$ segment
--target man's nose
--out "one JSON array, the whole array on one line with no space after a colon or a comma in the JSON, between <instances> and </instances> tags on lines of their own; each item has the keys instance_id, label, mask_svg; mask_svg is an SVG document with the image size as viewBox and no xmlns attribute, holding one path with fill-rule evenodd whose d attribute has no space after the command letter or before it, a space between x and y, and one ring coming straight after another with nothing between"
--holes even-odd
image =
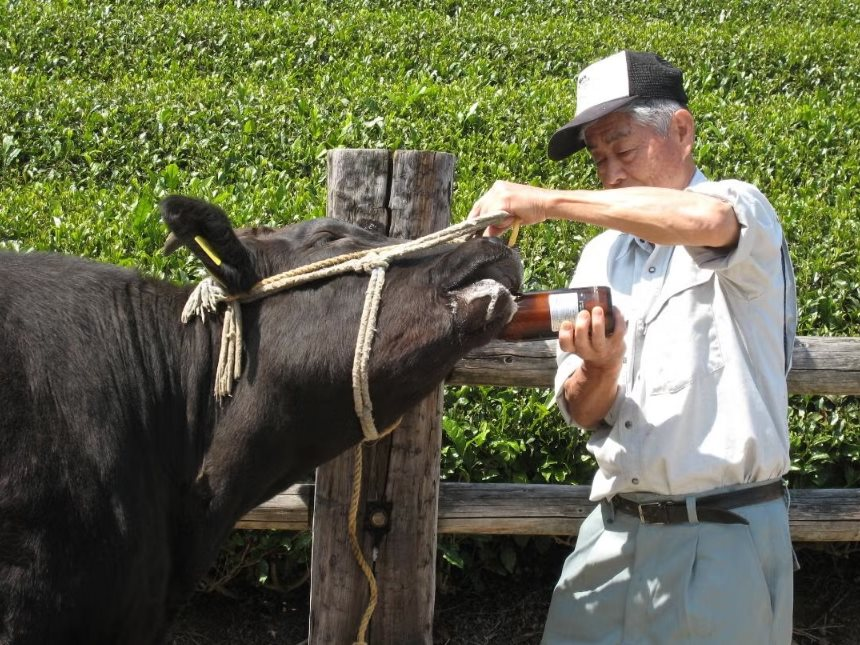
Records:
<instances>
[{"instance_id":1,"label":"man's nose","mask_svg":"<svg viewBox=\"0 0 860 645\"><path fill-rule=\"evenodd\" d=\"M605 188L616 188L621 186L625 176L623 166L619 161L607 159L604 163L600 178Z\"/></svg>"}]
</instances>

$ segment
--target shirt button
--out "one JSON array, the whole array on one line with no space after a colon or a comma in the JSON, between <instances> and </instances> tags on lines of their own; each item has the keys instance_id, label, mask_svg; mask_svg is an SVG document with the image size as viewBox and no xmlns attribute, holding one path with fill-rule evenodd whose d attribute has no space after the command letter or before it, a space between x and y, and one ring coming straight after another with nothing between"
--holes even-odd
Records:
<instances>
[{"instance_id":1,"label":"shirt button","mask_svg":"<svg viewBox=\"0 0 860 645\"><path fill-rule=\"evenodd\" d=\"M632 484L637 485L639 484L639 479L634 477L631 481L632 481Z\"/></svg>"},{"instance_id":2,"label":"shirt button","mask_svg":"<svg viewBox=\"0 0 860 645\"><path fill-rule=\"evenodd\" d=\"M632 427L632 422L629 420L628 420L624 422L624 424L625 428L629 428L628 429Z\"/></svg>"},{"instance_id":3,"label":"shirt button","mask_svg":"<svg viewBox=\"0 0 860 645\"><path fill-rule=\"evenodd\" d=\"M648 272L650 273L654 273L656 269L654 268L656 267L649 267Z\"/></svg>"}]
</instances>

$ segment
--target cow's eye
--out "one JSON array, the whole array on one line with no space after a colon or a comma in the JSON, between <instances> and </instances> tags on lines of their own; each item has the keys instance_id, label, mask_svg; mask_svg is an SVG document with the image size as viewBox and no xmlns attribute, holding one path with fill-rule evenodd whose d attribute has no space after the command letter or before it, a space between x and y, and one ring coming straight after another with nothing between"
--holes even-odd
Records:
<instances>
[{"instance_id":1,"label":"cow's eye","mask_svg":"<svg viewBox=\"0 0 860 645\"><path fill-rule=\"evenodd\" d=\"M362 218L355 223L360 227L369 232L377 234L385 234L385 228L384 224L378 221L367 218Z\"/></svg>"},{"instance_id":2,"label":"cow's eye","mask_svg":"<svg viewBox=\"0 0 860 645\"><path fill-rule=\"evenodd\" d=\"M311 241L311 246L315 248L325 246L335 242L339 239L339 236L330 231L319 231L312 236Z\"/></svg>"}]
</instances>

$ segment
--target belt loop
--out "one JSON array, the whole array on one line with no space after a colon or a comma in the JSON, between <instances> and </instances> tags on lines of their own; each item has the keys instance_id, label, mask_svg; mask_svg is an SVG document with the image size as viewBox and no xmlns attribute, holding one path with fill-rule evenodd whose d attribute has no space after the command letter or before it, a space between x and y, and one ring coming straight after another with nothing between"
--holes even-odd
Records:
<instances>
[{"instance_id":1,"label":"belt loop","mask_svg":"<svg viewBox=\"0 0 860 645\"><path fill-rule=\"evenodd\" d=\"M696 502L697 498L694 496L687 496L685 499L686 504L686 508L689 522L694 524L699 522L698 520Z\"/></svg>"},{"instance_id":2,"label":"belt loop","mask_svg":"<svg viewBox=\"0 0 860 645\"><path fill-rule=\"evenodd\" d=\"M604 521L609 524L614 523L615 517L615 506L610 499L605 498L601 500L601 504L603 508L603 513Z\"/></svg>"}]
</instances>

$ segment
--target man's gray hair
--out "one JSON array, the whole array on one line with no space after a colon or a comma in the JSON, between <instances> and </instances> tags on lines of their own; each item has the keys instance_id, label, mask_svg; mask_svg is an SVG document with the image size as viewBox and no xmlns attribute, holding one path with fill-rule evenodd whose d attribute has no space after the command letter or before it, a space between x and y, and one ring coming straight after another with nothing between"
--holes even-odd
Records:
<instances>
[{"instance_id":1,"label":"man's gray hair","mask_svg":"<svg viewBox=\"0 0 860 645\"><path fill-rule=\"evenodd\" d=\"M663 137L667 136L672 118L677 110L688 108L677 101L671 99L651 98L641 98L633 101L617 109L616 111L630 114L635 122L651 128ZM582 128L580 135L584 141L588 128L595 122L591 122Z\"/></svg>"}]
</instances>

